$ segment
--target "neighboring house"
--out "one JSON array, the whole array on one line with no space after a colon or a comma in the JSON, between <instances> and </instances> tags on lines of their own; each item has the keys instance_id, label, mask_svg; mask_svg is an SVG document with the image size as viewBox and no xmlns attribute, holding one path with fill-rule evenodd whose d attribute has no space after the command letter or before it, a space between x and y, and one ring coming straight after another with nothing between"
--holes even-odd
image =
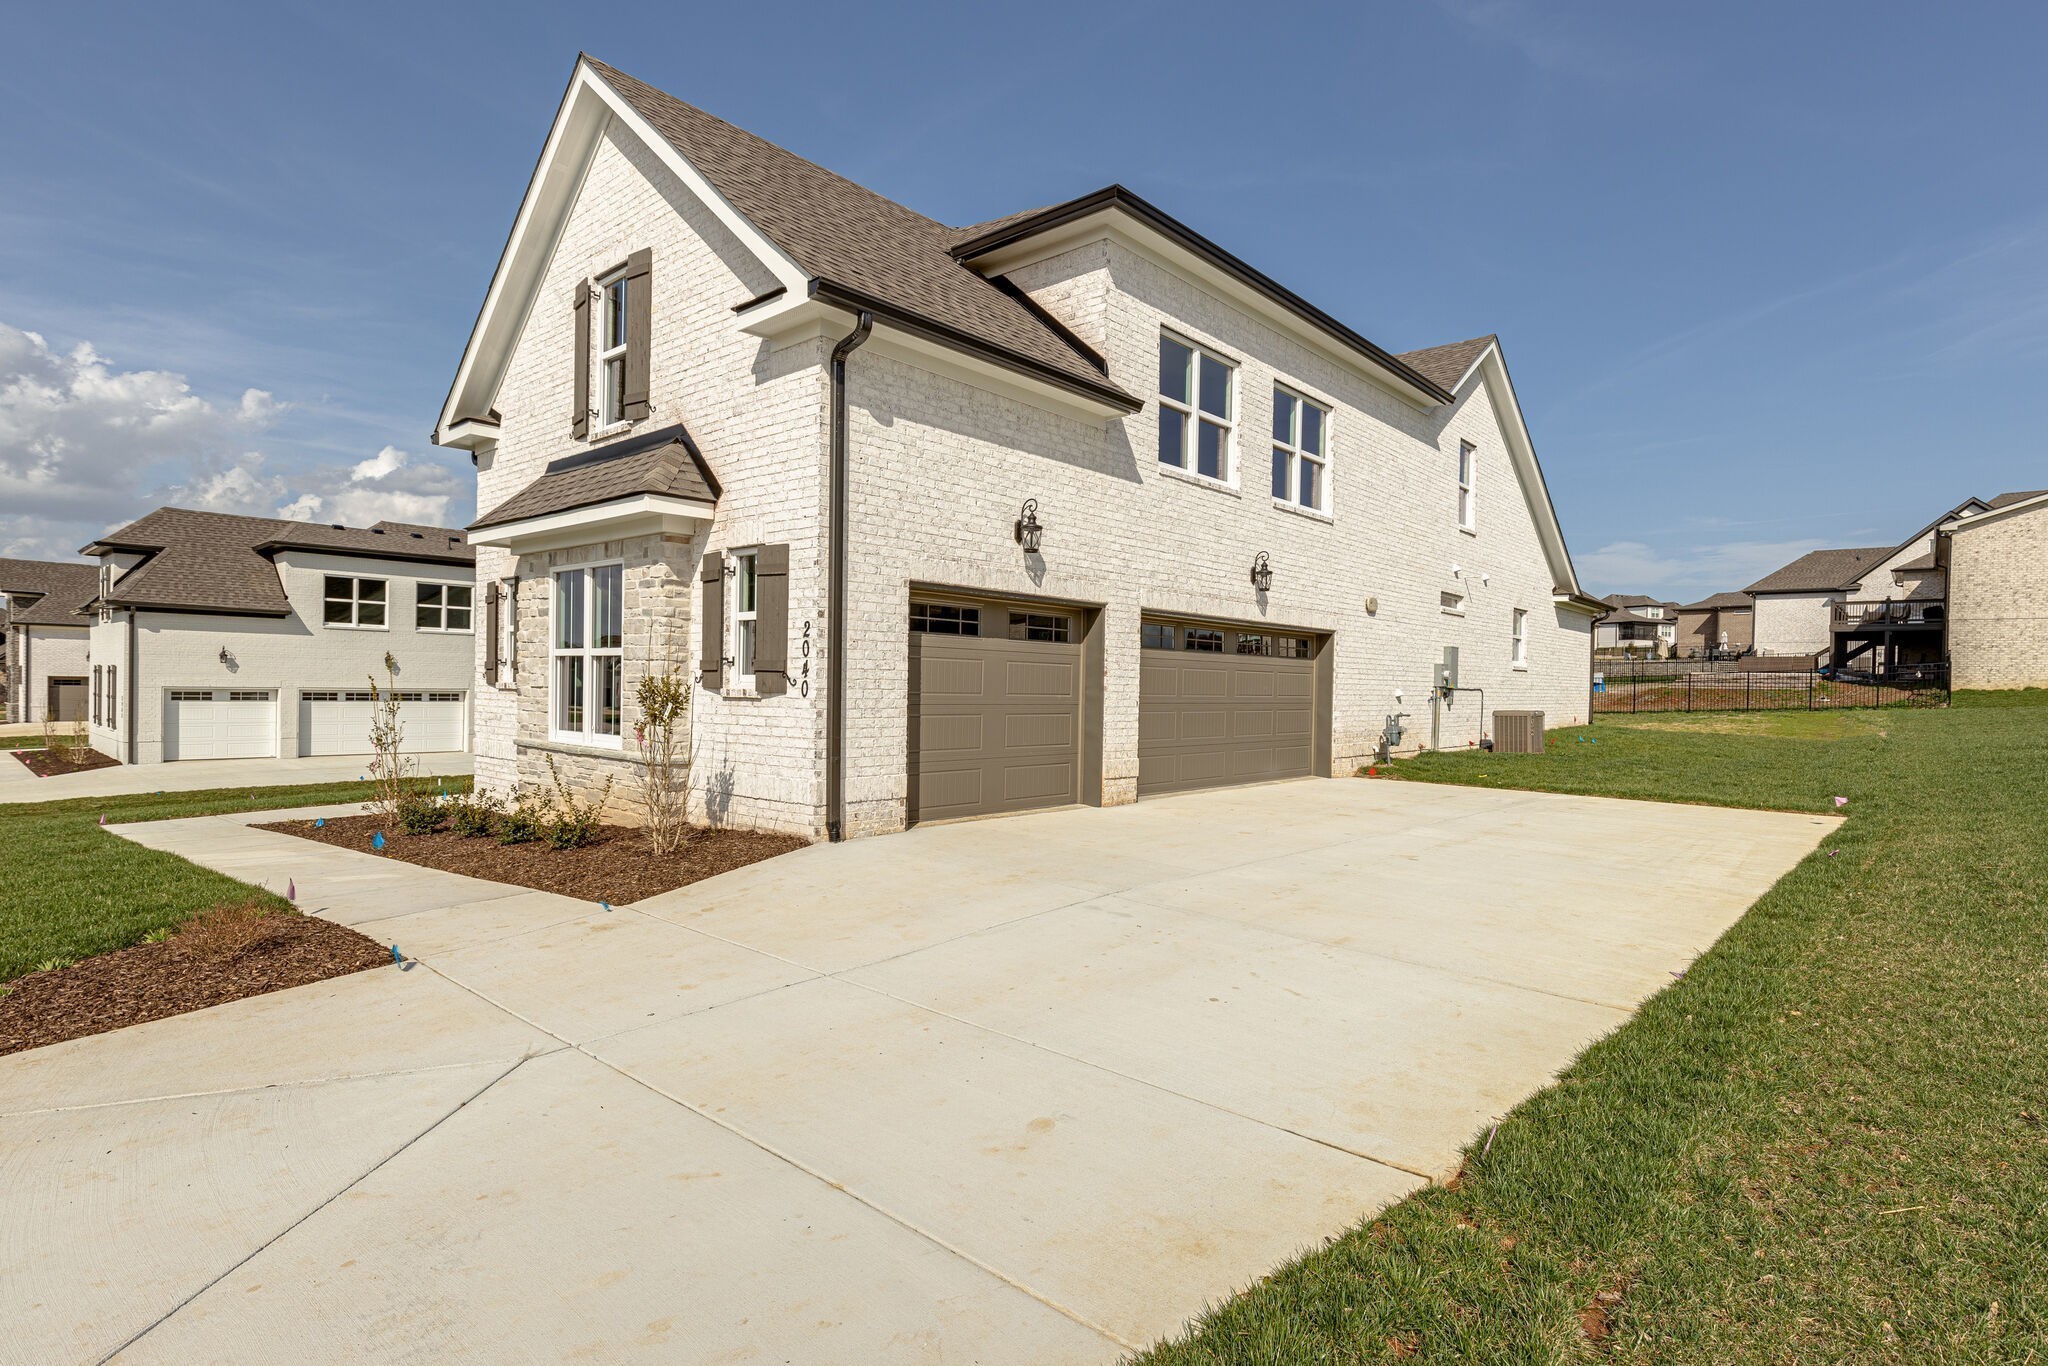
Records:
<instances>
[{"instance_id":1,"label":"neighboring house","mask_svg":"<svg viewBox=\"0 0 2048 1366\"><path fill-rule=\"evenodd\" d=\"M1936 554L1939 529L2036 496L2034 492L2013 492L1988 499L1968 498L1894 546L1820 550L1803 556L1744 590L1754 599L1755 651L1767 655L1826 655L1834 668L1852 668L1889 676L1905 668L1938 663L1945 658L1948 578Z\"/></svg>"},{"instance_id":2,"label":"neighboring house","mask_svg":"<svg viewBox=\"0 0 2048 1366\"><path fill-rule=\"evenodd\" d=\"M1672 653L1678 634L1678 605L1641 595L1618 594L1602 599L1609 610L1596 621L1594 639L1595 651L1663 657Z\"/></svg>"},{"instance_id":3,"label":"neighboring house","mask_svg":"<svg viewBox=\"0 0 2048 1366\"><path fill-rule=\"evenodd\" d=\"M1940 525L1936 560L1948 579L1948 648L1952 687L1960 688L2048 687L2048 492L1994 498L1984 512L1949 519Z\"/></svg>"},{"instance_id":4,"label":"neighboring house","mask_svg":"<svg viewBox=\"0 0 2048 1366\"><path fill-rule=\"evenodd\" d=\"M635 688L649 670L680 666L694 679L690 781L695 819L842 837L929 819L1075 803L1117 804L1169 791L1295 775L1348 773L1373 754L1390 714L1409 712L1407 748L1430 732L1432 689L1447 673L1464 688L1437 722L1445 745L1477 739L1480 704L1544 710L1553 725L1585 716L1591 623L1495 338L1393 356L1122 188L966 229L943 226L599 63L580 59L453 382L434 439L473 451L482 515L471 530L491 630L480 653L476 746L481 788L546 782L550 759L577 785L638 785Z\"/></svg>"},{"instance_id":5,"label":"neighboring house","mask_svg":"<svg viewBox=\"0 0 2048 1366\"><path fill-rule=\"evenodd\" d=\"M85 718L87 699L87 621L76 614L96 590L97 570L93 564L0 559L0 597L6 609L5 658L5 719L10 722L42 723L46 720L68 727Z\"/></svg>"},{"instance_id":6,"label":"neighboring house","mask_svg":"<svg viewBox=\"0 0 2048 1366\"><path fill-rule=\"evenodd\" d=\"M1753 642L1754 615L1752 598L1741 592L1723 592L1678 608L1677 651L1683 657L1697 657L1720 653L1739 655L1749 651Z\"/></svg>"},{"instance_id":7,"label":"neighboring house","mask_svg":"<svg viewBox=\"0 0 2048 1366\"><path fill-rule=\"evenodd\" d=\"M87 608L91 615L90 732L93 748L128 763L189 759L369 753L372 678L383 687L387 652L396 661L406 751L466 750L475 648L474 553L459 530L381 521L368 529L164 508L101 537L81 552L99 557L101 585Z\"/></svg>"}]
</instances>

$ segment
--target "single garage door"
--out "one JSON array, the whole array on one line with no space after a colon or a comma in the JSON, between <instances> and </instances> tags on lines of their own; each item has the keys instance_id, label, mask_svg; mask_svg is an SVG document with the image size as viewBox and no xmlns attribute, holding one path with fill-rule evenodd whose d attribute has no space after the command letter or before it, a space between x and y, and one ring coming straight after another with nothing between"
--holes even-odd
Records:
<instances>
[{"instance_id":1,"label":"single garage door","mask_svg":"<svg viewBox=\"0 0 2048 1366\"><path fill-rule=\"evenodd\" d=\"M1309 775L1313 761L1315 692L1313 644L1308 637L1253 628L1147 619L1142 625L1139 796Z\"/></svg>"},{"instance_id":2,"label":"single garage door","mask_svg":"<svg viewBox=\"0 0 2048 1366\"><path fill-rule=\"evenodd\" d=\"M269 690L173 689L167 694L164 742L164 760L271 757L275 754L276 718L275 694Z\"/></svg>"},{"instance_id":3,"label":"single garage door","mask_svg":"<svg viewBox=\"0 0 2048 1366\"><path fill-rule=\"evenodd\" d=\"M1081 629L1078 614L1040 605L951 601L913 601L910 620L909 777L911 819L927 820L1025 810L1079 802Z\"/></svg>"},{"instance_id":4,"label":"single garage door","mask_svg":"<svg viewBox=\"0 0 2048 1366\"><path fill-rule=\"evenodd\" d=\"M371 753L370 734L376 710L374 696L369 690L306 691L300 694L299 748L302 755L352 755ZM403 730L402 750L411 754L467 750L465 694L459 691L435 692L401 691L399 719Z\"/></svg>"}]
</instances>

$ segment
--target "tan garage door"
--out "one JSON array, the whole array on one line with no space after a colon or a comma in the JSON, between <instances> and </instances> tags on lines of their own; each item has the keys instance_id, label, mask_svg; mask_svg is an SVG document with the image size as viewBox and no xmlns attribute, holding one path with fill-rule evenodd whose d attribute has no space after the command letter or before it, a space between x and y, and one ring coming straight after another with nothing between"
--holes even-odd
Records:
<instances>
[{"instance_id":1,"label":"tan garage door","mask_svg":"<svg viewBox=\"0 0 2048 1366\"><path fill-rule=\"evenodd\" d=\"M1142 628L1138 795L1143 796L1311 774L1313 766L1315 693L1313 644L1307 637L1258 629L1147 619Z\"/></svg>"},{"instance_id":2,"label":"tan garage door","mask_svg":"<svg viewBox=\"0 0 2048 1366\"><path fill-rule=\"evenodd\" d=\"M1076 615L1034 605L958 600L912 602L910 625L910 807L912 820L931 820L1070 804L1079 801L1081 632Z\"/></svg>"}]
</instances>

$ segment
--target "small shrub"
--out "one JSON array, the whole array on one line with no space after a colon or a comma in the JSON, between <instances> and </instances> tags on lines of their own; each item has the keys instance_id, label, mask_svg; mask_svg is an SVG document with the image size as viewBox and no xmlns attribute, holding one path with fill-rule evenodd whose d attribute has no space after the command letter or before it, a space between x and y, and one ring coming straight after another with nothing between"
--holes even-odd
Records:
<instances>
[{"instance_id":1,"label":"small shrub","mask_svg":"<svg viewBox=\"0 0 2048 1366\"><path fill-rule=\"evenodd\" d=\"M42 960L35 965L33 971L40 972L57 971L73 966L78 960L73 957L53 957Z\"/></svg>"},{"instance_id":2,"label":"small shrub","mask_svg":"<svg viewBox=\"0 0 2048 1366\"><path fill-rule=\"evenodd\" d=\"M440 802L433 793L417 787L408 786L399 790L396 800L395 819L401 830L408 835L421 836L433 833L443 819L443 810Z\"/></svg>"},{"instance_id":3,"label":"small shrub","mask_svg":"<svg viewBox=\"0 0 2048 1366\"><path fill-rule=\"evenodd\" d=\"M566 785L551 754L547 761L556 793L542 831L550 847L560 850L582 847L588 843L612 791L613 779L608 776L593 799L580 803Z\"/></svg>"},{"instance_id":4,"label":"small shrub","mask_svg":"<svg viewBox=\"0 0 2048 1366\"><path fill-rule=\"evenodd\" d=\"M446 808L452 834L464 838L487 837L492 835L503 815L503 804L494 793L459 794L447 799Z\"/></svg>"},{"instance_id":5,"label":"small shrub","mask_svg":"<svg viewBox=\"0 0 2048 1366\"><path fill-rule=\"evenodd\" d=\"M507 845L531 842L540 838L547 815L544 803L535 794L517 793L511 807L504 811L496 823L496 839L500 844Z\"/></svg>"},{"instance_id":6,"label":"small shrub","mask_svg":"<svg viewBox=\"0 0 2048 1366\"><path fill-rule=\"evenodd\" d=\"M174 933L173 927L161 927L145 933L140 942L153 944L167 942Z\"/></svg>"}]
</instances>

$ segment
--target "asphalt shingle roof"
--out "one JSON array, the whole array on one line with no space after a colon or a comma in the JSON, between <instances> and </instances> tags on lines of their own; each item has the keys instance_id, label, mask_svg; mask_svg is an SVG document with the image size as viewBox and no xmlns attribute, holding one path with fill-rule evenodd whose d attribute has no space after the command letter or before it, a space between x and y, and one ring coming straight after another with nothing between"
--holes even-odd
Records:
<instances>
[{"instance_id":1,"label":"asphalt shingle roof","mask_svg":"<svg viewBox=\"0 0 2048 1366\"><path fill-rule=\"evenodd\" d=\"M98 539L86 553L109 549L141 551L148 557L118 580L109 599L113 605L259 615L285 615L291 610L270 553L282 549L322 550L341 554L438 563L474 564L474 551L461 530L384 521L364 529L164 507Z\"/></svg>"},{"instance_id":2,"label":"asphalt shingle roof","mask_svg":"<svg viewBox=\"0 0 2048 1366\"><path fill-rule=\"evenodd\" d=\"M1752 607L1752 602L1744 592L1729 591L1714 594L1697 602L1681 606L1680 611L1711 611L1725 609L1746 609Z\"/></svg>"},{"instance_id":3,"label":"asphalt shingle roof","mask_svg":"<svg viewBox=\"0 0 2048 1366\"><path fill-rule=\"evenodd\" d=\"M1139 401L1109 381L1101 358L980 273L950 255L958 234L952 229L592 58L590 67L709 181L733 207L812 277L896 306L1043 370L1137 408Z\"/></svg>"},{"instance_id":4,"label":"asphalt shingle roof","mask_svg":"<svg viewBox=\"0 0 2048 1366\"><path fill-rule=\"evenodd\" d=\"M24 625L78 626L87 624L76 614L93 599L97 591L98 568L95 564L0 559L0 594L40 595L35 601L12 609L11 622Z\"/></svg>"},{"instance_id":5,"label":"asphalt shingle roof","mask_svg":"<svg viewBox=\"0 0 2048 1366\"><path fill-rule=\"evenodd\" d=\"M1897 550L1895 546L1824 549L1811 552L1748 586L1744 591L1748 593L1832 591L1852 587Z\"/></svg>"},{"instance_id":6,"label":"asphalt shingle roof","mask_svg":"<svg viewBox=\"0 0 2048 1366\"><path fill-rule=\"evenodd\" d=\"M1397 358L1443 389L1450 390L1489 347L1497 342L1497 334L1489 334L1478 338L1399 354Z\"/></svg>"},{"instance_id":7,"label":"asphalt shingle roof","mask_svg":"<svg viewBox=\"0 0 2048 1366\"><path fill-rule=\"evenodd\" d=\"M712 503L719 497L719 485L685 430L677 426L634 441L622 449L607 448L551 462L542 475L472 524L474 530L596 505L645 493Z\"/></svg>"}]
</instances>

